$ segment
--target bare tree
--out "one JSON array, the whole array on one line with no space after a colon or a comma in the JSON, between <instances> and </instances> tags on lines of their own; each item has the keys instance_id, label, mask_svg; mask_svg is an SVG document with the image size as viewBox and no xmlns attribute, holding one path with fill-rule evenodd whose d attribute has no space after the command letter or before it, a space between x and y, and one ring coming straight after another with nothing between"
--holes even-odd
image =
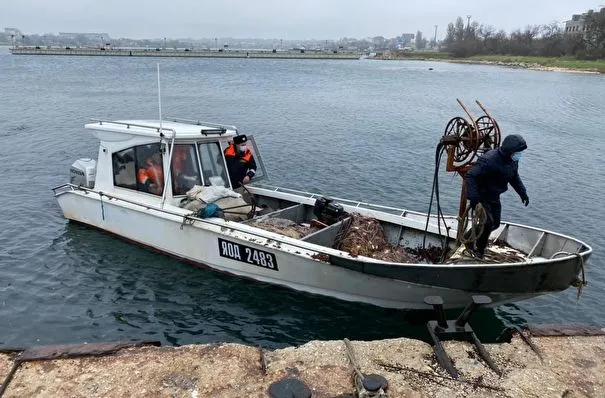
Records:
<instances>
[{"instance_id":1,"label":"bare tree","mask_svg":"<svg viewBox=\"0 0 605 398\"><path fill-rule=\"evenodd\" d=\"M605 8L598 12L592 12L587 15L584 22L586 29L584 36L584 41L586 52L586 57L592 59L605 58L605 12Z\"/></svg>"},{"instance_id":2,"label":"bare tree","mask_svg":"<svg viewBox=\"0 0 605 398\"><path fill-rule=\"evenodd\" d=\"M416 49L422 49L426 48L427 40L423 38L422 32L418 30L415 39L415 45Z\"/></svg>"},{"instance_id":3,"label":"bare tree","mask_svg":"<svg viewBox=\"0 0 605 398\"><path fill-rule=\"evenodd\" d=\"M455 41L462 41L464 38L464 33L465 29L464 24L462 17L458 17L455 23L454 33L454 37Z\"/></svg>"},{"instance_id":4,"label":"bare tree","mask_svg":"<svg viewBox=\"0 0 605 398\"><path fill-rule=\"evenodd\" d=\"M456 40L456 35L455 33L456 31L453 23L449 23L446 30L446 36L443 42L446 46L449 45L453 44Z\"/></svg>"}]
</instances>

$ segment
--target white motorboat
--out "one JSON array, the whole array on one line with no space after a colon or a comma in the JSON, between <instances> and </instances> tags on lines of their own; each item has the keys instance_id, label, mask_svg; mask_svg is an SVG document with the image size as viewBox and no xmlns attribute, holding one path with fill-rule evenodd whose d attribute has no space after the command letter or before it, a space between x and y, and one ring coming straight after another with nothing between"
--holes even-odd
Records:
<instances>
[{"instance_id":1,"label":"white motorboat","mask_svg":"<svg viewBox=\"0 0 605 398\"><path fill-rule=\"evenodd\" d=\"M497 262L479 262L464 258L449 263L423 261L395 262L343 249L342 238L354 217L369 217L381 227L388 245L392 250L413 249L424 244L455 249L457 217L439 218L412 211L336 198L326 200L322 195L263 185L264 166L253 136L248 136L249 145L259 165L256 181L247 185L248 196L243 218L212 216L191 208L187 193L193 188L217 187L229 191L232 186L225 161L224 149L238 132L233 126L189 120L165 119L152 120L93 121L85 126L100 142L97 160L79 159L70 168L71 182L53 189L64 216L69 220L85 224L145 247L218 271L311 293L386 307L408 309L431 308L423 301L426 296L442 296L446 308L463 307L477 294L490 296L494 305L521 300L547 293L562 291L576 283L592 250L587 244L571 237L533 227L506 222L492 233L488 253L509 252ZM145 158L153 153L159 153L162 188L152 191L139 180ZM281 231L275 225L286 225L298 231L294 234Z\"/></svg>"}]
</instances>

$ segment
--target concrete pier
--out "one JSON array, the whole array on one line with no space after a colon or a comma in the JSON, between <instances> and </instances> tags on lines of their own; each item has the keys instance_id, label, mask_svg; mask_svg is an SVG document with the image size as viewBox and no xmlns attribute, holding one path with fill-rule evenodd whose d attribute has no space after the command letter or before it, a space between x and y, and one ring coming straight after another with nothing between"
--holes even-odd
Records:
<instances>
[{"instance_id":1,"label":"concrete pier","mask_svg":"<svg viewBox=\"0 0 605 398\"><path fill-rule=\"evenodd\" d=\"M87 356L80 346L68 349L62 354L55 349L41 348L26 351L0 354L0 383L13 370L12 379L6 385L4 397L268 397L276 382L295 379L304 383L315 397L357 397L348 349L343 341L313 341L301 346L270 351L238 344L192 345L177 347L142 346L125 348L108 345L95 347L96 354ZM377 374L387 379L387 397L605 397L605 335L569 336L564 330L557 335L540 333L522 338L517 333L509 343L484 345L503 373L501 378L483 362L470 343L453 341L445 342L445 348L460 373L459 379L452 379L436 362L432 347L425 342L403 338L368 342L360 341L350 342L362 374ZM62 356L77 356L62 360ZM15 366L20 359L26 360Z\"/></svg>"},{"instance_id":2,"label":"concrete pier","mask_svg":"<svg viewBox=\"0 0 605 398\"><path fill-rule=\"evenodd\" d=\"M361 53L346 51L324 51L302 50L295 51L267 50L208 50L174 49L155 48L149 49L138 48L134 49L118 48L86 48L64 47L45 47L36 46L32 47L17 47L9 49L13 55L51 55L74 56L105 56L160 57L229 58L258 58L281 59L324 59L345 60L360 59Z\"/></svg>"}]
</instances>

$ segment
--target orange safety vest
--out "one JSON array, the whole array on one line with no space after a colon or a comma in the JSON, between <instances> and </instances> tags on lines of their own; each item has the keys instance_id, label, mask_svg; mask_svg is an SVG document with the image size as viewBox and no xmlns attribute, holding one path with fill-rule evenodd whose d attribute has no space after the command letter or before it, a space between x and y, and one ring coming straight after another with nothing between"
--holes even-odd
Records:
<instances>
[{"instance_id":1,"label":"orange safety vest","mask_svg":"<svg viewBox=\"0 0 605 398\"><path fill-rule=\"evenodd\" d=\"M239 151L236 151L235 144L230 144L227 148L224 153L225 156L230 157L236 157L239 153ZM248 147L241 158L242 163L246 163L251 161L252 159L252 154Z\"/></svg>"},{"instance_id":2,"label":"orange safety vest","mask_svg":"<svg viewBox=\"0 0 605 398\"><path fill-rule=\"evenodd\" d=\"M141 184L146 184L148 180L151 183L161 185L163 186L163 171L162 166L158 165L149 165L145 168L139 169L138 175L138 179Z\"/></svg>"},{"instance_id":3,"label":"orange safety vest","mask_svg":"<svg viewBox=\"0 0 605 398\"><path fill-rule=\"evenodd\" d=\"M175 146L172 158L172 168L175 176L182 172L184 168L184 164L187 159L187 152L188 146Z\"/></svg>"}]
</instances>

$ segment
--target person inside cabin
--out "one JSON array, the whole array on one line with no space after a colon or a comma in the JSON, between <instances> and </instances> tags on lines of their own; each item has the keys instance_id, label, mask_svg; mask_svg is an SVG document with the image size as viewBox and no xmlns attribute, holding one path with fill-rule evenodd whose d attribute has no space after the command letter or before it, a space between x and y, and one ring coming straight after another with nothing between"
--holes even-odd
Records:
<instances>
[{"instance_id":1,"label":"person inside cabin","mask_svg":"<svg viewBox=\"0 0 605 398\"><path fill-rule=\"evenodd\" d=\"M529 199L525 187L518 173L518 163L522 153L528 147L522 135L514 134L506 137L500 147L491 150L482 155L467 173L465 178L467 193L471 208L477 210L478 204L482 206L486 214L486 220L482 232L477 238L475 244L469 248L477 258L483 258L490 234L500 226L501 208L500 195L505 192L510 184L520 197L523 204L528 207Z\"/></svg>"},{"instance_id":2,"label":"person inside cabin","mask_svg":"<svg viewBox=\"0 0 605 398\"><path fill-rule=\"evenodd\" d=\"M187 145L175 145L174 148L172 158L172 167L174 172L177 176L185 172L186 163L188 159L187 151L189 146Z\"/></svg>"},{"instance_id":3,"label":"person inside cabin","mask_svg":"<svg viewBox=\"0 0 605 398\"><path fill-rule=\"evenodd\" d=\"M162 161L162 155L160 151L157 151L150 154L143 165L139 167L138 176L138 181L141 191L148 192L157 195L163 194L164 180Z\"/></svg>"},{"instance_id":4,"label":"person inside cabin","mask_svg":"<svg viewBox=\"0 0 605 398\"><path fill-rule=\"evenodd\" d=\"M253 154L247 146L247 135L237 135L225 150L224 153L229 175L233 189L239 188L241 186L250 182L256 173L257 166Z\"/></svg>"},{"instance_id":5,"label":"person inside cabin","mask_svg":"<svg viewBox=\"0 0 605 398\"><path fill-rule=\"evenodd\" d=\"M176 144L174 148L172 156L172 175L173 195L183 195L195 185L200 185L201 183L199 173L194 165L195 159L190 157L193 147L188 144Z\"/></svg>"}]
</instances>

